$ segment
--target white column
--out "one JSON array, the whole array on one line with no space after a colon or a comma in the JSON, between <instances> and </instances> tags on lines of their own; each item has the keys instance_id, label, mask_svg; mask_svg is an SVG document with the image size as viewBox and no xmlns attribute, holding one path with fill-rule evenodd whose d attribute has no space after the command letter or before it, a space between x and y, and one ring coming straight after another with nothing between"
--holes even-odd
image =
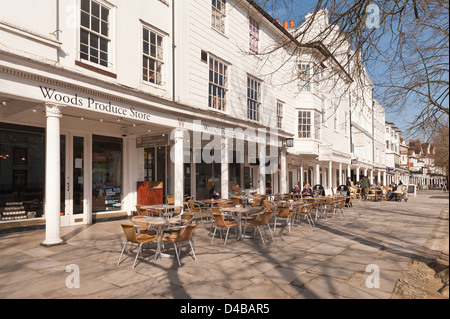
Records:
<instances>
[{"instance_id":1,"label":"white column","mask_svg":"<svg viewBox=\"0 0 450 319\"><path fill-rule=\"evenodd\" d=\"M348 164L347 167L347 177L351 177L351 164Z\"/></svg>"},{"instance_id":2,"label":"white column","mask_svg":"<svg viewBox=\"0 0 450 319\"><path fill-rule=\"evenodd\" d=\"M283 146L281 149L280 160L281 161L280 166L280 179L279 183L280 187L280 193L283 194L287 193L288 192L287 187L287 177L286 158L286 146Z\"/></svg>"},{"instance_id":3,"label":"white column","mask_svg":"<svg viewBox=\"0 0 450 319\"><path fill-rule=\"evenodd\" d=\"M356 168L356 182L358 183L360 180L360 168L358 165Z\"/></svg>"},{"instance_id":4,"label":"white column","mask_svg":"<svg viewBox=\"0 0 450 319\"><path fill-rule=\"evenodd\" d=\"M302 191L304 184L304 176L303 165L301 165L300 168L300 180L301 184L299 188L300 188L300 191Z\"/></svg>"},{"instance_id":5,"label":"white column","mask_svg":"<svg viewBox=\"0 0 450 319\"><path fill-rule=\"evenodd\" d=\"M315 185L321 184L320 183L320 163L316 163L315 168Z\"/></svg>"},{"instance_id":6,"label":"white column","mask_svg":"<svg viewBox=\"0 0 450 319\"><path fill-rule=\"evenodd\" d=\"M344 182L343 184L342 175L343 175L342 172L342 164L340 161L339 166L339 184L341 185L346 183ZM337 186L339 186L338 184Z\"/></svg>"},{"instance_id":7,"label":"white column","mask_svg":"<svg viewBox=\"0 0 450 319\"><path fill-rule=\"evenodd\" d=\"M45 180L45 207L46 229L46 237L42 245L45 246L51 246L64 243L60 235L60 166L60 116L61 118L60 106L56 105L48 104L46 106L46 147Z\"/></svg>"},{"instance_id":8,"label":"white column","mask_svg":"<svg viewBox=\"0 0 450 319\"><path fill-rule=\"evenodd\" d=\"M194 155L192 151L190 158L191 158L190 173L190 186L191 192L190 194L186 194L189 195L194 196L195 200L196 198L196 164L194 161Z\"/></svg>"},{"instance_id":9,"label":"white column","mask_svg":"<svg viewBox=\"0 0 450 319\"><path fill-rule=\"evenodd\" d=\"M174 146L173 144L174 152L172 160L174 163L174 204L182 206L183 204L184 180L183 167L184 169L183 160L183 137L184 133L182 129L174 129Z\"/></svg>"},{"instance_id":10,"label":"white column","mask_svg":"<svg viewBox=\"0 0 450 319\"><path fill-rule=\"evenodd\" d=\"M266 169L265 165L266 155L266 145L262 143L258 143L258 154L260 163L259 164L259 194L266 194L266 179L265 175Z\"/></svg>"},{"instance_id":11,"label":"white column","mask_svg":"<svg viewBox=\"0 0 450 319\"><path fill-rule=\"evenodd\" d=\"M228 199L229 179L229 164L228 143L228 138L224 136L222 136L221 153L221 190L220 192L221 198Z\"/></svg>"},{"instance_id":12,"label":"white column","mask_svg":"<svg viewBox=\"0 0 450 319\"><path fill-rule=\"evenodd\" d=\"M332 165L332 161L330 161L329 164L329 178L328 183L329 181L330 196L333 192L333 180L332 178L333 174Z\"/></svg>"},{"instance_id":13,"label":"white column","mask_svg":"<svg viewBox=\"0 0 450 319\"><path fill-rule=\"evenodd\" d=\"M379 169L377 172L377 177L378 181L380 184L381 186L381 174Z\"/></svg>"}]
</instances>

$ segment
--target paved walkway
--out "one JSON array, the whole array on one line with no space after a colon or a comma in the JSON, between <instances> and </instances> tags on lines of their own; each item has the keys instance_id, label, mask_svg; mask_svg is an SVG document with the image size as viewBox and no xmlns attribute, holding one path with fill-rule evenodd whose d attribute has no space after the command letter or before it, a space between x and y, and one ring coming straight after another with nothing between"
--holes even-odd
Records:
<instances>
[{"instance_id":1,"label":"paved walkway","mask_svg":"<svg viewBox=\"0 0 450 319\"><path fill-rule=\"evenodd\" d=\"M182 267L178 266L176 259L165 258L157 261L142 261L132 270L133 258L128 258L118 266L116 265L124 239L120 224L125 221L112 221L77 227L62 228L62 235L67 244L48 248L40 246L45 236L44 229L0 236L0 298L90 298L233 299L342 299L389 299L397 280L413 254L422 253L424 244L437 226L448 230L448 194L440 191L421 191L407 202L373 202L355 201L353 215L347 214L347 219L342 221L336 216L316 222L316 228L311 230L307 222L288 231L287 227L276 227L275 242L268 241L264 247L260 240L246 239L240 241L230 238L225 246L219 236L211 245L211 236L205 224L200 224L194 233L197 262L182 252ZM76 272L65 272L69 265L69 270L79 268L80 287L68 288ZM434 247L439 248L446 239L441 236ZM379 286L377 279L379 269Z\"/></svg>"}]
</instances>

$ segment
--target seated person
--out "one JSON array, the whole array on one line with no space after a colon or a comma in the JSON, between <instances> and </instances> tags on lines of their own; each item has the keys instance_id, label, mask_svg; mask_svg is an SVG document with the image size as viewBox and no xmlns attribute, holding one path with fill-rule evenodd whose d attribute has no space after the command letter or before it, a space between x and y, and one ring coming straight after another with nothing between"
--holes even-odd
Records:
<instances>
[{"instance_id":1,"label":"seated person","mask_svg":"<svg viewBox=\"0 0 450 319\"><path fill-rule=\"evenodd\" d=\"M239 185L237 184L232 187L232 192L233 190L236 194L236 196L240 196L241 195L241 191Z\"/></svg>"},{"instance_id":2,"label":"seated person","mask_svg":"<svg viewBox=\"0 0 450 319\"><path fill-rule=\"evenodd\" d=\"M304 187L301 194L304 197L308 197L308 196L312 197L313 195L312 189L311 189L309 184L307 182Z\"/></svg>"},{"instance_id":3,"label":"seated person","mask_svg":"<svg viewBox=\"0 0 450 319\"><path fill-rule=\"evenodd\" d=\"M295 185L294 189L292 191L293 194L300 194L299 186L297 185Z\"/></svg>"},{"instance_id":4,"label":"seated person","mask_svg":"<svg viewBox=\"0 0 450 319\"><path fill-rule=\"evenodd\" d=\"M220 198L220 194L217 192L215 188L212 188L210 192L212 198L214 199L218 199Z\"/></svg>"}]
</instances>

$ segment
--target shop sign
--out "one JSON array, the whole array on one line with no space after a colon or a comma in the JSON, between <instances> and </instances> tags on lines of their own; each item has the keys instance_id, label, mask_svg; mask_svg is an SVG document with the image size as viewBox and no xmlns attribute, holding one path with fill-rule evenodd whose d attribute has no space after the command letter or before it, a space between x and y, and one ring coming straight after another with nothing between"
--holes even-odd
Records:
<instances>
[{"instance_id":1,"label":"shop sign","mask_svg":"<svg viewBox=\"0 0 450 319\"><path fill-rule=\"evenodd\" d=\"M162 134L164 135L146 136L138 137L136 140L136 147L139 148L155 147L160 146L165 146L169 145L169 135L167 134Z\"/></svg>"},{"instance_id":2,"label":"shop sign","mask_svg":"<svg viewBox=\"0 0 450 319\"><path fill-rule=\"evenodd\" d=\"M58 103L62 103L73 106L101 112L116 115L122 117L132 118L142 120L150 120L151 115L145 112L139 111L133 107L124 107L113 105L111 101L100 101L93 98L94 97L86 96L84 97L76 93L74 94L68 94L62 93L51 87L39 86L42 96L48 101L52 101Z\"/></svg>"}]
</instances>

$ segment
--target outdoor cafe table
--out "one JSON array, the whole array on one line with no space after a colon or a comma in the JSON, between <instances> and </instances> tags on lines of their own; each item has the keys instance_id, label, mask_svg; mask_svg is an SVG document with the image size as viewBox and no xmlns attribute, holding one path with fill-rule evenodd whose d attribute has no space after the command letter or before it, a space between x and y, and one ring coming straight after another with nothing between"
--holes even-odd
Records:
<instances>
[{"instance_id":1,"label":"outdoor cafe table","mask_svg":"<svg viewBox=\"0 0 450 319\"><path fill-rule=\"evenodd\" d=\"M251 214L260 209L259 207L253 207L249 206L243 207L238 207L234 206L236 207L228 207L220 208L218 209L222 212L229 212L233 213L237 215L236 220L238 224L238 230L239 234L237 239L239 240L243 238L245 234L242 233L242 219L243 221L242 215L245 214L247 218L248 217L250 213Z\"/></svg>"},{"instance_id":2,"label":"outdoor cafe table","mask_svg":"<svg viewBox=\"0 0 450 319\"><path fill-rule=\"evenodd\" d=\"M148 228L154 227L157 228L157 249L154 256L155 256L155 261L158 257L167 257L171 258L174 256L172 255L162 253L161 248L161 244L163 232L164 227L168 227L169 225L178 223L183 221L182 219L178 218L173 218L155 217L145 216L147 217L143 217L139 218L139 222L145 222L148 226ZM146 258L149 259L150 257Z\"/></svg>"},{"instance_id":3,"label":"outdoor cafe table","mask_svg":"<svg viewBox=\"0 0 450 319\"><path fill-rule=\"evenodd\" d=\"M176 205L170 205L163 204L165 205L144 205L140 207L143 209L157 211L158 211L158 215L161 217L171 217L171 213L167 211L172 210L170 211L178 210L182 208L182 206Z\"/></svg>"},{"instance_id":4,"label":"outdoor cafe table","mask_svg":"<svg viewBox=\"0 0 450 319\"><path fill-rule=\"evenodd\" d=\"M240 200L244 205L248 205L250 202L250 200L258 199L260 197L249 195L251 196L240 195L236 195L238 196L232 196L232 198L235 198Z\"/></svg>"},{"instance_id":5,"label":"outdoor cafe table","mask_svg":"<svg viewBox=\"0 0 450 319\"><path fill-rule=\"evenodd\" d=\"M225 199L205 199L203 200L197 200L197 202L200 202L205 204L209 204L211 208L212 206L213 208L213 205L226 202L228 201Z\"/></svg>"}]
</instances>

